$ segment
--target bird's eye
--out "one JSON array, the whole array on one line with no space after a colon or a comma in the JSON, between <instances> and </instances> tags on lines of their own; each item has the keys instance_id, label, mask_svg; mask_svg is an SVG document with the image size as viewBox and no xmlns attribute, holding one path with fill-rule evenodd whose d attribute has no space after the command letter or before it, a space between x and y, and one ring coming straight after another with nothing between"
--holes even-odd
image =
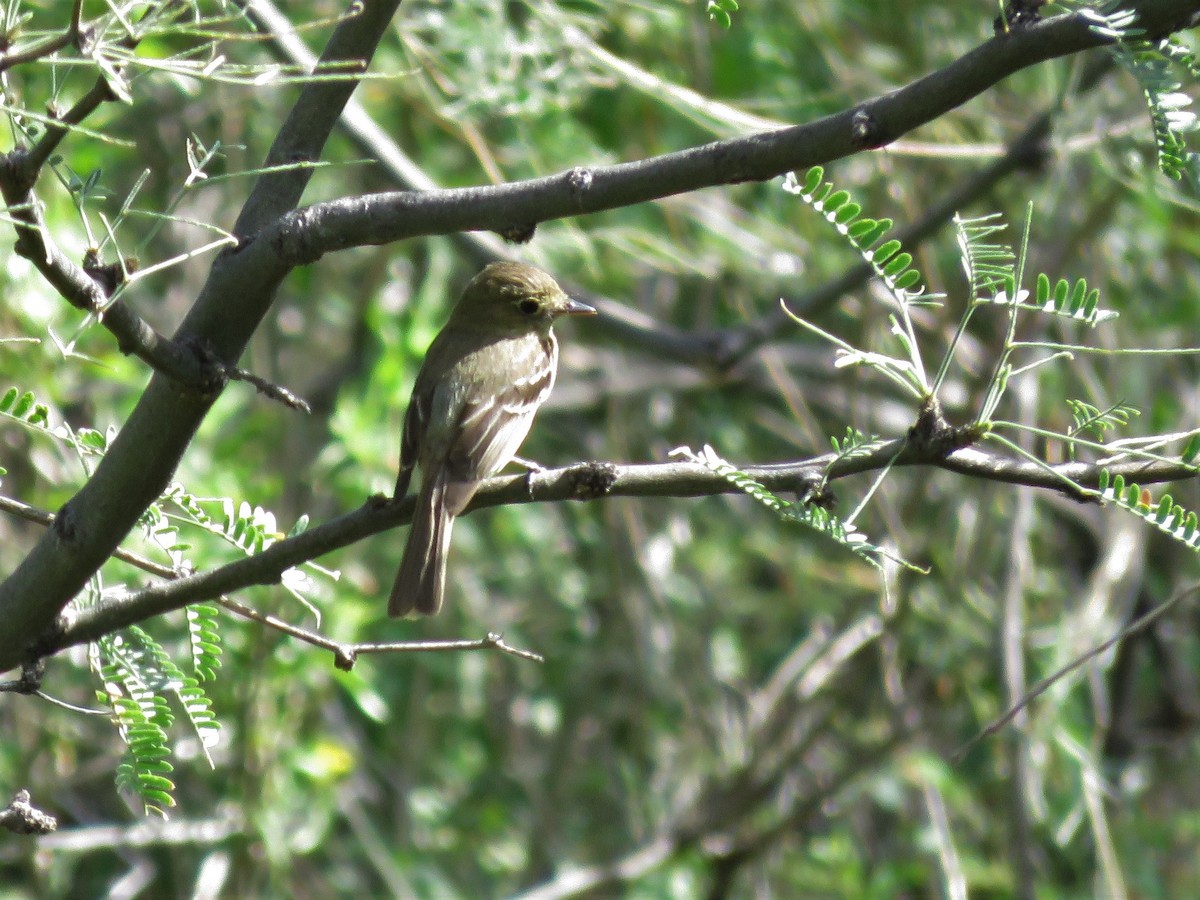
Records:
<instances>
[{"instance_id":1,"label":"bird's eye","mask_svg":"<svg viewBox=\"0 0 1200 900\"><path fill-rule=\"evenodd\" d=\"M535 299L525 299L518 304L518 308L521 313L528 316L532 316L538 312L540 308L540 304Z\"/></svg>"}]
</instances>

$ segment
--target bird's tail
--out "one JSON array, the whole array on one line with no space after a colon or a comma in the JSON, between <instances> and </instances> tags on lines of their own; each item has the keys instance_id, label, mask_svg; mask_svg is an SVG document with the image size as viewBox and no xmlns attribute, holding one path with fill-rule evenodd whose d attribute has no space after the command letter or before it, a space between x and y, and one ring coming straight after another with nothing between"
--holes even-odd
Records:
<instances>
[{"instance_id":1,"label":"bird's tail","mask_svg":"<svg viewBox=\"0 0 1200 900\"><path fill-rule=\"evenodd\" d=\"M445 470L432 473L432 477L424 479L418 497L406 547L389 599L388 612L390 617L399 617L414 612L423 615L435 615L440 608L445 587L446 563L454 516L447 506L447 480Z\"/></svg>"}]
</instances>

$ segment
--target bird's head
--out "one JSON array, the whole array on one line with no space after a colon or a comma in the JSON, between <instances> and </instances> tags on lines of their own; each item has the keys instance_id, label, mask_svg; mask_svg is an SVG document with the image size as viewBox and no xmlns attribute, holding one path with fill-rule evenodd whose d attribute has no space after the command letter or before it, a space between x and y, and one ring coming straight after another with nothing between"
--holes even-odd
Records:
<instances>
[{"instance_id":1,"label":"bird's head","mask_svg":"<svg viewBox=\"0 0 1200 900\"><path fill-rule=\"evenodd\" d=\"M451 317L457 325L469 327L484 327L515 333L530 331L548 332L555 319L565 315L596 315L594 308L568 296L550 275L532 266L520 262L503 261L489 264L468 284Z\"/></svg>"}]
</instances>

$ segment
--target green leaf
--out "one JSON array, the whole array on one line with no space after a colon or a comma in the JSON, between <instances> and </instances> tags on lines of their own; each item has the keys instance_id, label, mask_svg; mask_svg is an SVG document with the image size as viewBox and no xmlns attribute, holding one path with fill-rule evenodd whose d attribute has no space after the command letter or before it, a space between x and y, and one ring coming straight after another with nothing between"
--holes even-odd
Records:
<instances>
[{"instance_id":1,"label":"green leaf","mask_svg":"<svg viewBox=\"0 0 1200 900\"><path fill-rule=\"evenodd\" d=\"M839 224L845 224L856 218L862 209L861 205L851 202L847 202L838 210L834 220Z\"/></svg>"},{"instance_id":2,"label":"green leaf","mask_svg":"<svg viewBox=\"0 0 1200 900\"><path fill-rule=\"evenodd\" d=\"M833 213L842 207L850 198L849 192L844 190L839 190L833 194L822 204L827 212Z\"/></svg>"},{"instance_id":3,"label":"green leaf","mask_svg":"<svg viewBox=\"0 0 1200 900\"><path fill-rule=\"evenodd\" d=\"M901 250L902 245L900 241L893 239L886 242L876 250L872 251L872 258L877 264L882 265L899 251Z\"/></svg>"},{"instance_id":4,"label":"green leaf","mask_svg":"<svg viewBox=\"0 0 1200 900\"><path fill-rule=\"evenodd\" d=\"M889 261L883 268L884 276L891 277L909 268L912 262L912 255L906 252L899 254Z\"/></svg>"},{"instance_id":5,"label":"green leaf","mask_svg":"<svg viewBox=\"0 0 1200 900\"><path fill-rule=\"evenodd\" d=\"M1086 295L1087 287L1085 279L1081 279L1076 282L1073 290L1071 294L1069 309L1072 314L1077 313L1083 309Z\"/></svg>"},{"instance_id":6,"label":"green leaf","mask_svg":"<svg viewBox=\"0 0 1200 900\"><path fill-rule=\"evenodd\" d=\"M26 415L33 407L35 399L33 393L27 391L20 397L12 411L12 415L16 418L24 419Z\"/></svg>"},{"instance_id":7,"label":"green leaf","mask_svg":"<svg viewBox=\"0 0 1200 900\"><path fill-rule=\"evenodd\" d=\"M1063 310L1068 299L1070 287L1069 283L1064 279L1059 279L1055 285L1053 300L1054 308L1059 311Z\"/></svg>"},{"instance_id":8,"label":"green leaf","mask_svg":"<svg viewBox=\"0 0 1200 900\"><path fill-rule=\"evenodd\" d=\"M1191 464L1195 460L1198 453L1200 453L1200 433L1195 433L1189 438L1181 454L1181 461L1187 464Z\"/></svg>"}]
</instances>

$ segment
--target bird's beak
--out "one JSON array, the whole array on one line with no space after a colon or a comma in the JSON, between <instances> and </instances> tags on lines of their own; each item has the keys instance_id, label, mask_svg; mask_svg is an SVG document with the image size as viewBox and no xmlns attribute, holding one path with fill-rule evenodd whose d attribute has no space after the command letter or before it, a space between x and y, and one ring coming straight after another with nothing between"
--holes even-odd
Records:
<instances>
[{"instance_id":1,"label":"bird's beak","mask_svg":"<svg viewBox=\"0 0 1200 900\"><path fill-rule=\"evenodd\" d=\"M573 298L568 298L568 302L562 314L573 316L581 315L586 316L597 315L598 311L594 307Z\"/></svg>"}]
</instances>

